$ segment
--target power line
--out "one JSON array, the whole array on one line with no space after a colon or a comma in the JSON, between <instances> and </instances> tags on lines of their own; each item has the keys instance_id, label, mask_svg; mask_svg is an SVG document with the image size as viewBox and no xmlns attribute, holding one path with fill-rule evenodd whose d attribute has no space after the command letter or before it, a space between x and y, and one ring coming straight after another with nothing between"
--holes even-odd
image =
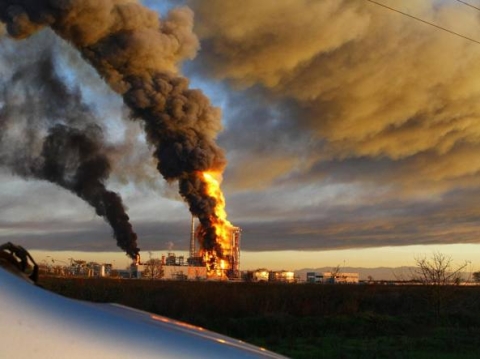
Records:
<instances>
[{"instance_id":1,"label":"power line","mask_svg":"<svg viewBox=\"0 0 480 359\"><path fill-rule=\"evenodd\" d=\"M480 8L470 4L464 1L460 0L456 0L456 1L461 3L465 5L480 11Z\"/></svg>"},{"instance_id":2,"label":"power line","mask_svg":"<svg viewBox=\"0 0 480 359\"><path fill-rule=\"evenodd\" d=\"M449 33L453 35L457 36L475 43L480 45L480 41L471 38L458 33L440 26L422 19L396 9L390 7L384 4L371 0L365 0L372 3L403 15L409 17L418 21Z\"/></svg>"}]
</instances>

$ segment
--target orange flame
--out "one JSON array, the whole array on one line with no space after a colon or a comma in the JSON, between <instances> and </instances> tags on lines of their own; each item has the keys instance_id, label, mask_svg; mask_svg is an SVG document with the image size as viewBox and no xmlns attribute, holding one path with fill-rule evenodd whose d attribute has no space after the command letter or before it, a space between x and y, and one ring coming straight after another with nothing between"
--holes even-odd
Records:
<instances>
[{"instance_id":1,"label":"orange flame","mask_svg":"<svg viewBox=\"0 0 480 359\"><path fill-rule=\"evenodd\" d=\"M227 214L225 208L225 198L220 188L221 178L221 174L214 172L202 172L207 188L207 194L216 199L216 205L214 210L215 215L211 220L216 233L217 241L221 248L224 255L226 254L230 254L232 250L231 245L231 237L234 226L227 220ZM227 270L231 269L231 264L227 257L220 258L215 251L203 251L202 254L206 263L210 263L209 270L209 276L216 276L221 278L225 278Z\"/></svg>"}]
</instances>

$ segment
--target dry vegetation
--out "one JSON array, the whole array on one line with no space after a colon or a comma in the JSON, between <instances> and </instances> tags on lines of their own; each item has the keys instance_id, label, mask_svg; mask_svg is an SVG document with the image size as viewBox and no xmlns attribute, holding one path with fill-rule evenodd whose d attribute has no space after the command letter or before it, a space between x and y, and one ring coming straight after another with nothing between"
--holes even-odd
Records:
<instances>
[{"instance_id":1,"label":"dry vegetation","mask_svg":"<svg viewBox=\"0 0 480 359\"><path fill-rule=\"evenodd\" d=\"M45 278L40 283L46 288L70 297L99 302L115 302L195 324L258 345L294 358L480 358L480 287L443 286L445 302L439 313L435 303L433 286L330 285L298 284L195 282L175 282L165 281Z\"/></svg>"}]
</instances>

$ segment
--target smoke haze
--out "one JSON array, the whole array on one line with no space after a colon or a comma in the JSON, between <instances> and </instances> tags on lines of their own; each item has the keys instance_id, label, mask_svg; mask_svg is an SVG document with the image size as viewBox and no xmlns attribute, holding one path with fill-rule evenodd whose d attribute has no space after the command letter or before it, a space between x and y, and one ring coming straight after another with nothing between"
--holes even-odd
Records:
<instances>
[{"instance_id":1,"label":"smoke haze","mask_svg":"<svg viewBox=\"0 0 480 359\"><path fill-rule=\"evenodd\" d=\"M14 173L28 179L33 178L49 181L74 193L93 207L98 215L104 218L111 226L118 245L133 259L139 251L137 244L137 236L133 230L119 194L106 189L105 182L109 177L111 169L103 132L93 111L83 102L81 93L78 88L69 89L58 75L55 68L54 42L45 35L36 40L44 45L50 45L39 51L35 60L28 59L14 65L15 59L11 59L9 66L15 68L9 77L5 76L1 85L2 108L0 112L0 164L8 168Z\"/></svg>"},{"instance_id":2,"label":"smoke haze","mask_svg":"<svg viewBox=\"0 0 480 359\"><path fill-rule=\"evenodd\" d=\"M182 60L194 56L198 46L197 37L192 33L193 15L187 7L171 11L163 22L156 13L134 1L114 0L100 2L94 1L19 1L0 1L0 19L7 24L8 34L18 39L27 38L45 26L49 26L60 36L74 45L116 92L122 95L126 104L131 108L133 117L143 120L148 142L155 148L155 157L158 161L158 169L167 181L180 180L180 195L188 202L192 214L198 217L204 229L203 247L208 250L216 249L221 254L216 242L215 230L210 220L214 215L215 200L208 195L201 172L208 170L222 172L226 162L223 151L216 145L215 138L221 128L219 111L211 106L210 102L200 91L189 89L187 79L177 75L177 64Z\"/></svg>"},{"instance_id":3,"label":"smoke haze","mask_svg":"<svg viewBox=\"0 0 480 359\"><path fill-rule=\"evenodd\" d=\"M196 169L210 166L223 168L227 156L230 163L224 175L229 214L243 230L242 249L256 251L295 249L309 250L452 243L478 243L480 216L476 199L480 195L479 124L479 97L480 45L365 1L323 0L242 1L216 0L204 1L168 1L188 5L192 11L182 8L159 20L157 11L165 6L155 1L145 1L153 10L139 9L134 1L83 1L84 10L77 12L78 1L56 2L15 1L19 8L6 17L9 31L22 39L43 24L51 26L62 38L71 37L82 53L132 108L131 115L143 126L132 127L132 136L137 136L140 127L146 128L155 158L138 171L133 160L127 165L123 181L149 182L153 179L152 167L156 166L170 182L177 179L192 208L200 207L206 214L211 206L195 176L190 176ZM385 4L474 39L480 40L480 13L455 1L405 1L381 0ZM180 75L179 65L197 53L197 57L182 68L194 84L206 84L207 91L223 109L225 130L218 138L227 155L211 144L221 127L218 112L207 102L196 106L202 95L191 92L189 82ZM147 228L153 233L153 210L141 212L140 207L155 208L150 193L132 204L140 218L147 215L150 221L139 221L137 231ZM109 152L119 176L122 153ZM137 46L137 42L162 45L163 52ZM169 223L159 223L156 232L167 231L176 219L173 214ZM131 158L135 142L125 142L122 148ZM141 247L155 250L155 241L152 237ZM70 25L89 22L90 30ZM98 101L113 96L98 92ZM100 16L86 20L92 9ZM143 161L151 152L144 148L141 157ZM34 146L37 155L42 151L41 143ZM67 14L70 22L55 20ZM185 248L172 236L176 248ZM13 2L2 1L0 10ZM131 62L128 48L136 55ZM153 128L167 129L160 135ZM92 82L91 88L99 88L99 82ZM35 10L24 10L33 3ZM162 145L172 140L176 145Z\"/></svg>"}]
</instances>

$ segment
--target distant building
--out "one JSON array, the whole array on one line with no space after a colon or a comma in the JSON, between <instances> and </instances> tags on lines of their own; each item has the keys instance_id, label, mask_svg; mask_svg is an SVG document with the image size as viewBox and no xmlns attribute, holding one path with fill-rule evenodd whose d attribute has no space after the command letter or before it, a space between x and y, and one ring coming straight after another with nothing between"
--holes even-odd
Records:
<instances>
[{"instance_id":1,"label":"distant building","mask_svg":"<svg viewBox=\"0 0 480 359\"><path fill-rule=\"evenodd\" d=\"M117 269L116 272L119 278L127 279L131 278L132 274L132 270L130 268L128 269Z\"/></svg>"},{"instance_id":2,"label":"distant building","mask_svg":"<svg viewBox=\"0 0 480 359\"><path fill-rule=\"evenodd\" d=\"M204 266L197 267L193 266L188 266L182 265L184 266L174 265L164 265L163 270L164 274L163 279L172 280L207 280L207 274L206 267Z\"/></svg>"},{"instance_id":3,"label":"distant building","mask_svg":"<svg viewBox=\"0 0 480 359\"><path fill-rule=\"evenodd\" d=\"M306 275L306 282L309 283L332 284L359 284L359 273L340 273L324 272L320 273L314 272L308 272Z\"/></svg>"},{"instance_id":4,"label":"distant building","mask_svg":"<svg viewBox=\"0 0 480 359\"><path fill-rule=\"evenodd\" d=\"M130 268L129 278L140 279L142 276L143 271L145 270L145 266L144 265L136 264L132 264Z\"/></svg>"},{"instance_id":5,"label":"distant building","mask_svg":"<svg viewBox=\"0 0 480 359\"><path fill-rule=\"evenodd\" d=\"M296 280L294 272L282 270L280 271L271 271L265 268L261 268L254 271L250 271L242 272L242 276L241 276L244 281L251 282L275 282L292 283L296 282Z\"/></svg>"},{"instance_id":6,"label":"distant building","mask_svg":"<svg viewBox=\"0 0 480 359\"><path fill-rule=\"evenodd\" d=\"M262 268L261 268L254 271L248 271L242 272L242 276L241 276L244 281L251 282L268 282L269 280L269 273L268 269Z\"/></svg>"},{"instance_id":7,"label":"distant building","mask_svg":"<svg viewBox=\"0 0 480 359\"><path fill-rule=\"evenodd\" d=\"M269 274L269 281L274 282L292 283L296 282L296 280L294 272L282 270L283 271L270 271Z\"/></svg>"},{"instance_id":8,"label":"distant building","mask_svg":"<svg viewBox=\"0 0 480 359\"><path fill-rule=\"evenodd\" d=\"M186 266L187 264L187 262L185 262L185 257L183 256L178 256L178 257L173 253L168 253L167 257L162 256L162 263L168 266Z\"/></svg>"}]
</instances>

